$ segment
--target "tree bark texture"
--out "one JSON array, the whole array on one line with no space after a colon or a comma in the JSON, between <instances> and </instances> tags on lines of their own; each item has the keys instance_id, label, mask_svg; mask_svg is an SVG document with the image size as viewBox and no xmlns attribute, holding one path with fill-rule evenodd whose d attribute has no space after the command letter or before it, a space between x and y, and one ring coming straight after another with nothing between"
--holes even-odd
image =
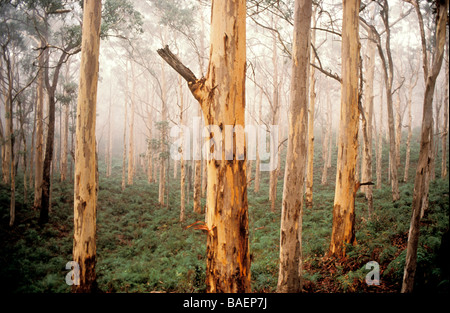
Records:
<instances>
[{"instance_id":1,"label":"tree bark texture","mask_svg":"<svg viewBox=\"0 0 450 313\"><path fill-rule=\"evenodd\" d=\"M48 123L43 167L42 184L42 196L39 208L40 212L39 220L39 224L42 225L48 222L51 203L51 179L52 165L54 150L55 124L56 89L61 68L68 56L68 52L63 51L54 69L52 80L51 83L49 77L48 56L45 61L46 67L45 66L44 74L48 100Z\"/></svg>"},{"instance_id":2,"label":"tree bark texture","mask_svg":"<svg viewBox=\"0 0 450 313\"><path fill-rule=\"evenodd\" d=\"M96 216L98 184L97 160L95 128L96 124L96 103L98 79L101 12L101 1L91 1L85 0L83 12L82 44L79 89L77 108L76 135L75 164L74 205L74 227L73 260L78 263L80 269L79 278L79 285L73 285L73 292L96 292L96 275L95 271L96 257Z\"/></svg>"},{"instance_id":3,"label":"tree bark texture","mask_svg":"<svg viewBox=\"0 0 450 313\"><path fill-rule=\"evenodd\" d=\"M306 190L305 197L306 207L312 207L313 203L313 188L314 176L313 178L314 170L314 130L315 108L316 95L315 90L315 68L311 66L310 70L309 89L309 98L308 121L308 137L307 152L308 150L307 159L306 186ZM315 29L311 29L311 41L312 45L315 45ZM312 14L312 23L314 28L316 27L315 8ZM310 48L311 59L311 63L315 64L314 52Z\"/></svg>"},{"instance_id":4,"label":"tree bark texture","mask_svg":"<svg viewBox=\"0 0 450 313\"><path fill-rule=\"evenodd\" d=\"M446 178L448 173L447 164L447 143L449 123L449 113L448 111L449 97L449 44L447 41L446 51L447 49L447 55L446 76L444 108L443 124L442 135L442 149L441 170L441 178Z\"/></svg>"},{"instance_id":5,"label":"tree bark texture","mask_svg":"<svg viewBox=\"0 0 450 313\"><path fill-rule=\"evenodd\" d=\"M37 79L37 91L36 114L36 134L35 167L34 196L34 208L37 209L41 206L42 192L43 162L44 136L43 120L44 102L44 76L45 56L43 51L38 57L39 71ZM45 44L44 42L41 42L41 46Z\"/></svg>"},{"instance_id":6,"label":"tree bark texture","mask_svg":"<svg viewBox=\"0 0 450 313\"><path fill-rule=\"evenodd\" d=\"M289 116L289 129L283 193L280 234L280 259L277 292L300 292L302 287L302 243L301 239L302 229L303 195L307 156L306 148L308 129L308 102L310 59L310 37L312 6L312 0L296 0L294 10L294 32L292 60L293 59Z\"/></svg>"},{"instance_id":7,"label":"tree bark texture","mask_svg":"<svg viewBox=\"0 0 450 313\"><path fill-rule=\"evenodd\" d=\"M134 63L132 60L131 65L132 87L131 94L130 109L129 134L128 167L128 174L127 185L133 185L134 170L135 166L134 161L135 163L134 156L134 126L135 104L135 78L134 67Z\"/></svg>"},{"instance_id":8,"label":"tree bark texture","mask_svg":"<svg viewBox=\"0 0 450 313\"><path fill-rule=\"evenodd\" d=\"M207 157L207 192L206 205L207 255L206 278L207 292L250 292L250 267L248 225L248 208L247 195L245 139L243 135L233 135L233 151L221 151L222 159ZM158 50L159 55L186 80L191 91L201 106L206 125L217 125L222 131L222 141L225 142L225 125L245 127L245 75L246 53L246 2L242 0L214 0L212 4L210 59L206 77L199 79L174 56L168 48ZM225 154L233 154L233 160L225 160Z\"/></svg>"},{"instance_id":9,"label":"tree bark texture","mask_svg":"<svg viewBox=\"0 0 450 313\"><path fill-rule=\"evenodd\" d=\"M359 16L360 0L354 1L346 0L343 5L342 48L342 79L341 104L336 182L333 212L333 220L331 240L328 255L340 258L345 256L345 244L356 244L355 231L355 200L356 188L355 172L358 149L358 135L359 113L358 104L359 88Z\"/></svg>"}]
</instances>

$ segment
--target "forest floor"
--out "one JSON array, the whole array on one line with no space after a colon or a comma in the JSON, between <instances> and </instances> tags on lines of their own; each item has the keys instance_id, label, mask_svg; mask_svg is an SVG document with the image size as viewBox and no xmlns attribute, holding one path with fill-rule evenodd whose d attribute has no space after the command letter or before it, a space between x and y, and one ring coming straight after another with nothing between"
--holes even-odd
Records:
<instances>
[{"instance_id":1,"label":"forest floor","mask_svg":"<svg viewBox=\"0 0 450 313\"><path fill-rule=\"evenodd\" d=\"M169 179L169 205L162 208L158 203L158 183L149 184L143 174L137 173L133 185L121 191L121 160L115 160L112 177L106 178L104 164L100 164L100 176L97 221L97 278L99 289L104 292L205 292L206 235L201 231L185 227L204 218L204 214L195 214L192 209L192 194L186 208L187 218L184 224L179 223L179 179ZM402 280L410 218L415 166L411 166L410 183L400 183L400 200L392 204L390 189L386 182L380 190L374 189L374 212L369 220L364 193L358 191L356 203L356 231L357 245L347 247L346 259L336 260L324 257L330 241L334 190L333 168L329 170L328 185L320 185L321 170L319 156L318 151L313 208L304 208L303 223L303 260L304 292L350 292L399 292ZM17 213L15 226L9 229L9 186L0 184L0 280L8 292L69 292L70 288L64 281L70 269L66 269L66 263L71 261L73 236L73 182L60 183L55 175L53 182L52 203L49 223L43 227L37 226L38 213L31 208L33 193L29 192L25 206L20 181L24 178L18 173ZM277 209L272 213L268 199L269 173L263 173L260 193L254 193L252 183L248 192L252 292L275 292L278 274L279 234L282 187L282 174L278 182ZM448 250L441 248L441 239L449 227L449 180L437 179L430 184L429 208L421 222L421 228L415 291L449 292L448 265ZM378 262L380 270L379 285L366 285L365 278L371 269L365 266L370 261ZM414 153L418 153L416 144Z\"/></svg>"}]
</instances>

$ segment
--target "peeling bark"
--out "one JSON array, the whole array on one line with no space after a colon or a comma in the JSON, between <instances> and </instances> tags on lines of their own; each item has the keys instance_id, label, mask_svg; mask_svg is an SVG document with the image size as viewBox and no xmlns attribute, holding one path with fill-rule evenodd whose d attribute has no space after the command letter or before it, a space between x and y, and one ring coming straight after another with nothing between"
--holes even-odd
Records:
<instances>
[{"instance_id":1,"label":"peeling bark","mask_svg":"<svg viewBox=\"0 0 450 313\"><path fill-rule=\"evenodd\" d=\"M96 216L98 184L98 175L95 128L96 122L96 103L99 65L98 61L99 55L101 14L101 1L91 1L85 0L83 9L82 48L80 70L80 77L77 110L76 135L75 164L74 205L74 226L73 259L80 266L79 285L73 285L73 292L93 292L97 291L95 270L96 258Z\"/></svg>"},{"instance_id":2,"label":"peeling bark","mask_svg":"<svg viewBox=\"0 0 450 313\"><path fill-rule=\"evenodd\" d=\"M207 292L250 292L250 260L249 253L248 218L245 143L244 138L233 136L233 160L225 160L225 151L222 151L222 161L208 158L207 171L207 197L206 201L207 213L207 255L206 278ZM244 0L229 1L215 0L212 5L210 59L206 78L196 79L195 75L177 59L168 47L158 50L159 55L188 82L188 86L194 96L199 102L207 125L241 125L244 129L245 123L245 64L246 60L245 33L246 4ZM236 157L236 151L244 151L244 159L239 161Z\"/></svg>"},{"instance_id":3,"label":"peeling bark","mask_svg":"<svg viewBox=\"0 0 450 313\"><path fill-rule=\"evenodd\" d=\"M360 1L344 1L343 10L342 43L342 80L341 103L336 181L335 195L333 211L333 222L331 238L328 255L339 258L345 256L345 244L356 244L355 231L355 201L356 187L355 172L358 148L358 135L359 111L358 107L359 85L359 24L358 19L359 15Z\"/></svg>"}]
</instances>

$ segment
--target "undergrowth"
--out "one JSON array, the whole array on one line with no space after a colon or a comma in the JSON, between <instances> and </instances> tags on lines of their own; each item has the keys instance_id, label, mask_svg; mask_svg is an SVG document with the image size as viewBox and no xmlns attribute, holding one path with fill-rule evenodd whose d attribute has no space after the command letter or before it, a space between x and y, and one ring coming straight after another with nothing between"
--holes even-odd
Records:
<instances>
[{"instance_id":1,"label":"undergrowth","mask_svg":"<svg viewBox=\"0 0 450 313\"><path fill-rule=\"evenodd\" d=\"M179 221L179 179L170 178L167 186L169 204L163 207L158 204L158 183L147 183L145 176L138 171L133 185L121 191L121 160L115 159L112 177L105 177L105 165L100 162L100 173L97 220L97 262L96 269L98 285L102 292L205 292L206 236L202 231L185 227L204 218L204 214L194 214L192 206L192 189L186 207L186 221L181 225ZM400 182L400 200L393 204L385 170L382 189L374 189L374 210L369 219L364 193L358 192L356 202L356 231L357 245L347 247L347 257L340 260L328 259L326 255L331 235L332 211L334 196L335 163L337 150L333 145L333 165L328 171L328 184L321 185L322 165L320 135L315 146L315 174L313 208L304 208L302 237L303 267L303 286L305 292L398 292L401 286L411 212L414 172L418 154L418 143L414 140L411 153L412 161L408 183ZM27 197L23 197L23 178L19 172L17 179L16 225L9 229L9 186L0 183L0 277L3 289L9 292L71 292L64 280L69 270L64 267L71 260L73 231L73 182L58 182L56 175L53 180L52 205L49 223L42 228L37 225L38 212L32 210L33 194L29 189ZM268 199L269 172L261 172L261 191L255 194L253 182L248 186L250 252L252 292L275 292L278 278L279 232L284 161L282 162L277 191L277 209L272 213ZM449 182L438 178L430 184L429 206L421 223L415 291L449 291L448 254L441 243L449 227ZM365 265L370 261L377 261L380 267L380 284L369 286L364 282L369 270ZM383 152L383 169L388 167L388 151L386 143ZM436 173L439 178L440 164L438 159ZM402 148L401 156L403 161L405 152ZM404 177L400 170L399 177Z\"/></svg>"}]
</instances>

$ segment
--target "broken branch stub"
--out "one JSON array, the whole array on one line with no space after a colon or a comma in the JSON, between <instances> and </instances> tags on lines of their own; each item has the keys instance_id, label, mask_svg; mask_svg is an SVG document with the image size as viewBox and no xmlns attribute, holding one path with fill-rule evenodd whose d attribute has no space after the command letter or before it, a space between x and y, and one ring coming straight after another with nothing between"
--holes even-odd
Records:
<instances>
[{"instance_id":1,"label":"broken branch stub","mask_svg":"<svg viewBox=\"0 0 450 313\"><path fill-rule=\"evenodd\" d=\"M194 83L198 80L197 79L193 72L180 61L176 55L172 53L167 45L162 49L158 49L157 52L166 62L189 83Z\"/></svg>"}]
</instances>

